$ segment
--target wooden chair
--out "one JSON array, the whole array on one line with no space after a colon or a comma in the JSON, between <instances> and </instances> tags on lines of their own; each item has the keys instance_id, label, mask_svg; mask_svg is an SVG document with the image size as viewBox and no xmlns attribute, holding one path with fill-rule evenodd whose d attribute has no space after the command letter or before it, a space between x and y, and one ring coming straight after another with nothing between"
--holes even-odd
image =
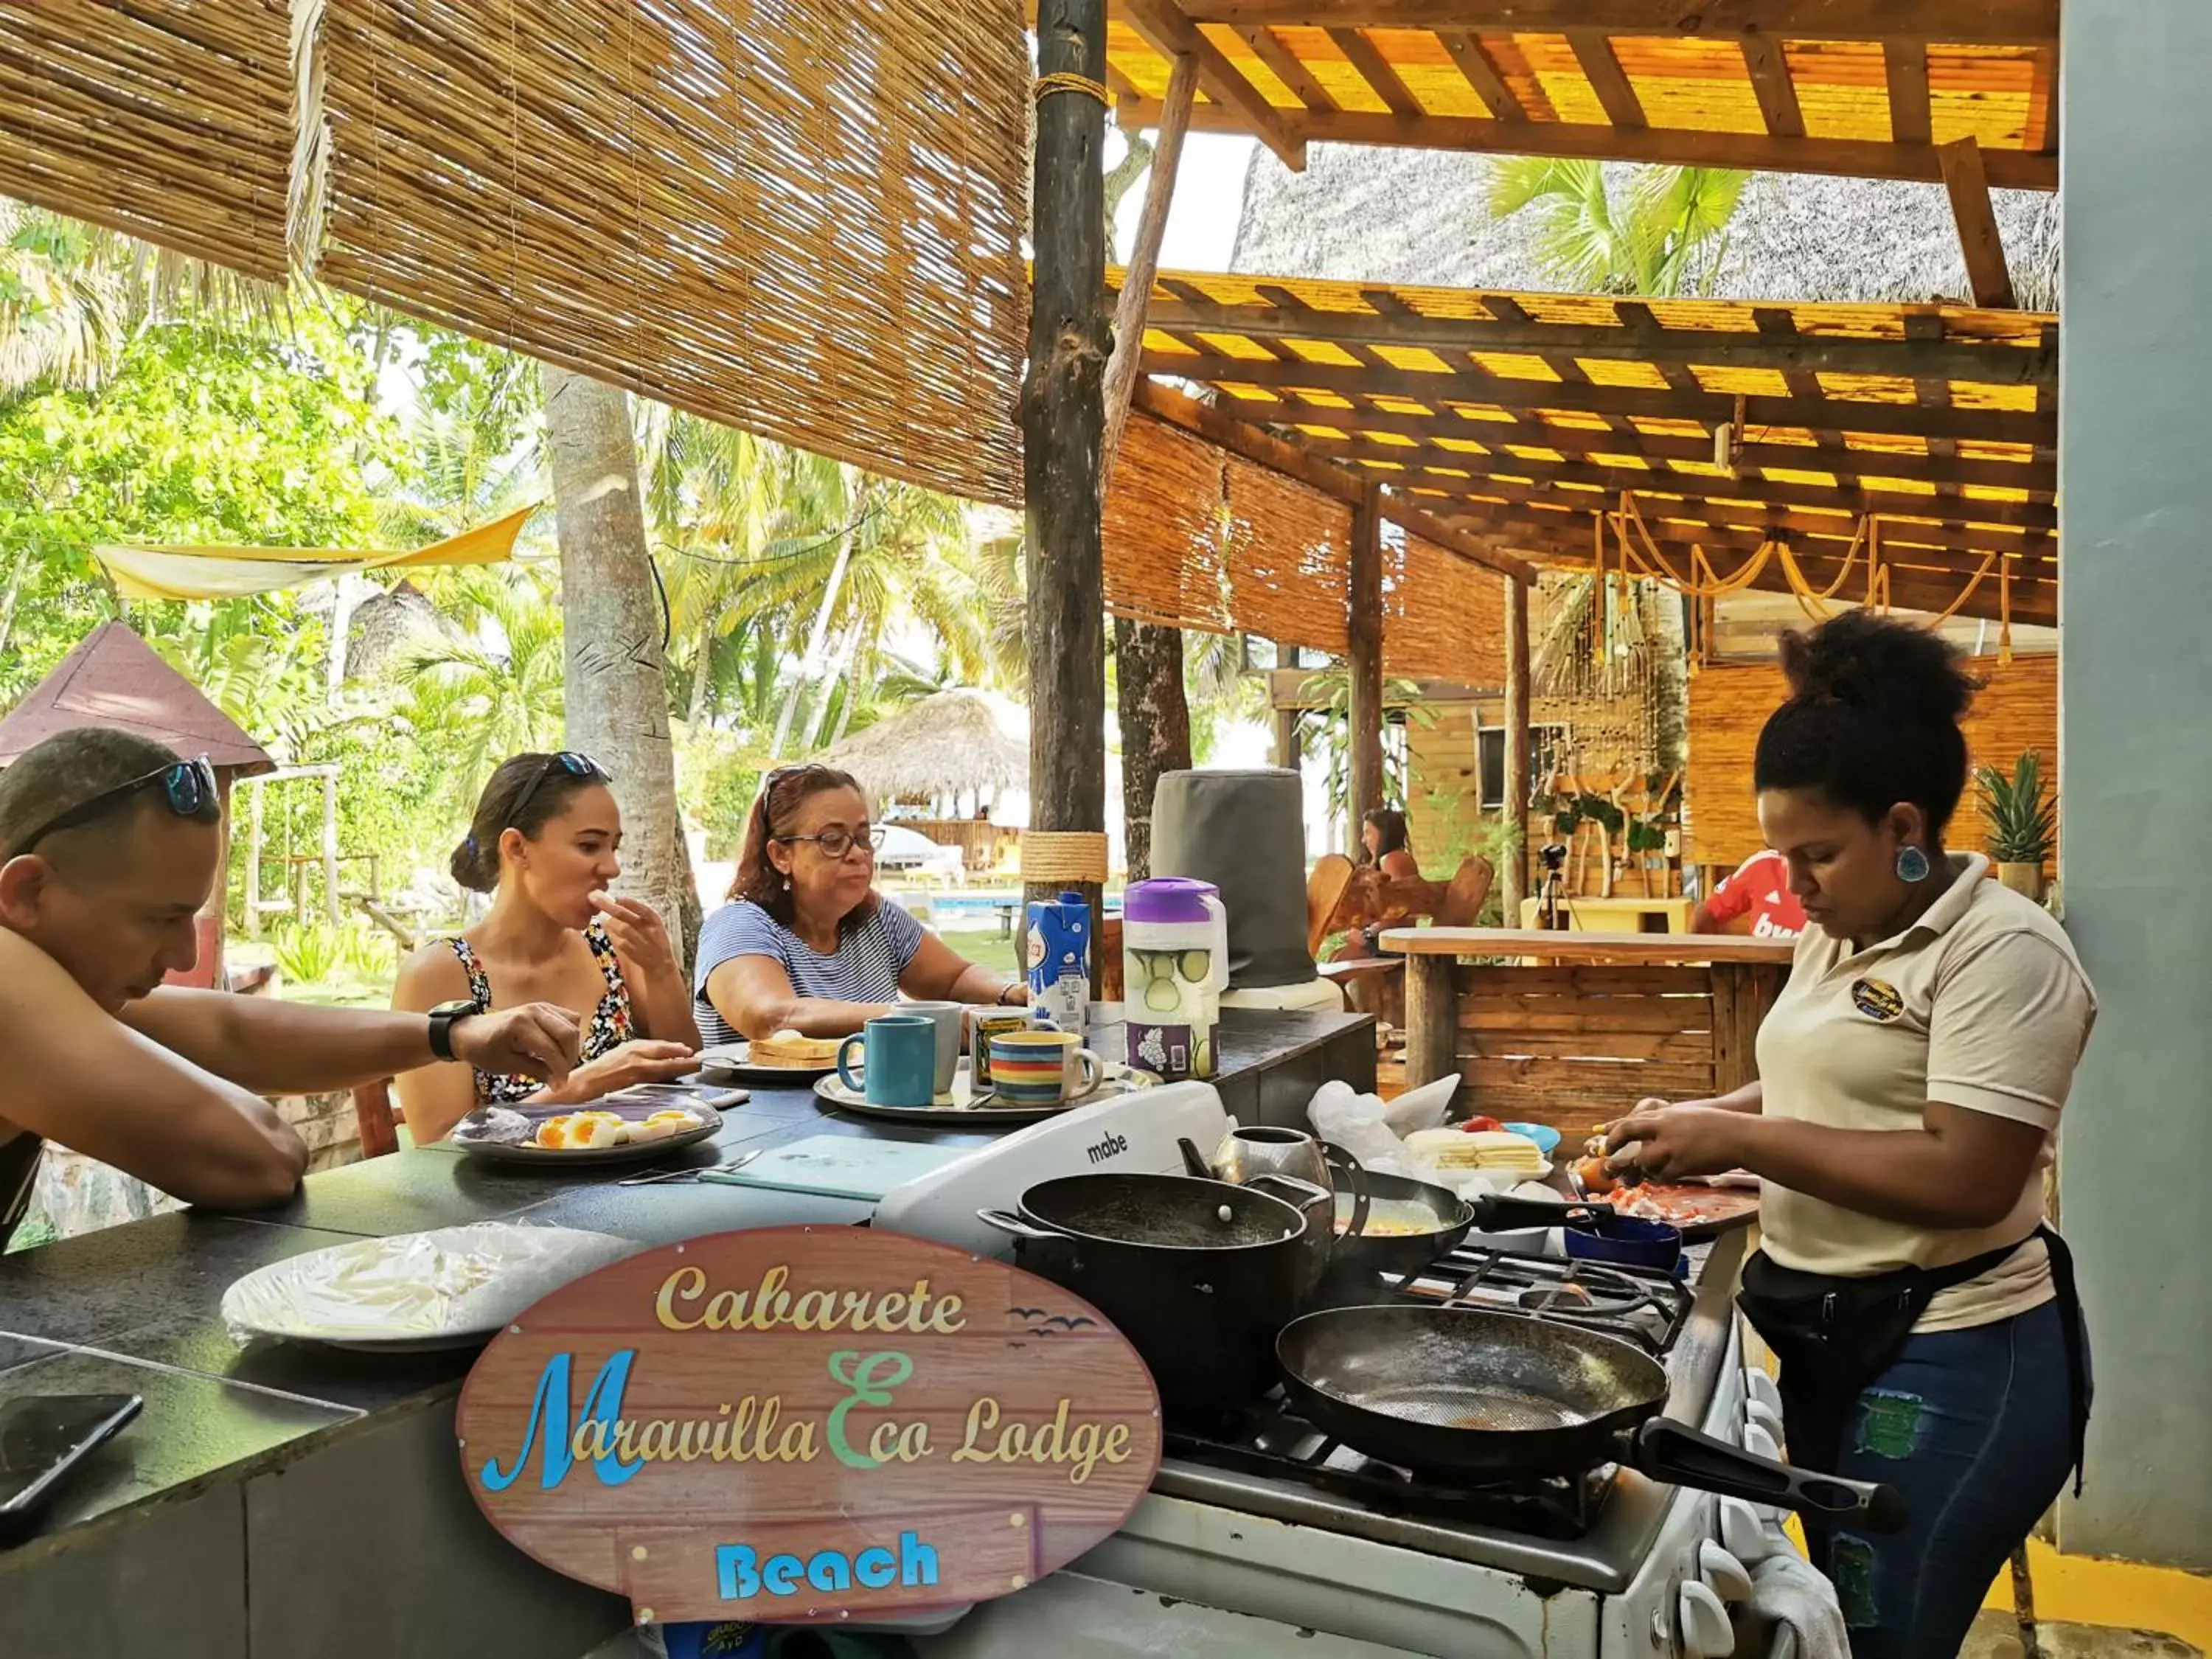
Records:
<instances>
[{"instance_id":1,"label":"wooden chair","mask_svg":"<svg viewBox=\"0 0 2212 1659\"><path fill-rule=\"evenodd\" d=\"M392 1097L392 1079L387 1078L356 1087L351 1091L362 1160L396 1152L400 1148L398 1130L398 1115Z\"/></svg>"},{"instance_id":2,"label":"wooden chair","mask_svg":"<svg viewBox=\"0 0 2212 1659\"><path fill-rule=\"evenodd\" d=\"M1495 876L1489 861L1475 856L1466 859L1449 882L1389 878L1375 867L1352 867L1340 855L1330 855L1351 870L1348 879L1333 869L1318 894L1313 881L1309 885L1310 933L1317 927L1316 949L1331 936L1413 925L1425 919L1439 927L1468 927L1476 924ZM1381 1023L1395 1027L1404 1026L1403 958L1371 957L1356 938L1340 945L1321 971L1343 987L1355 1010L1374 1013ZM1336 902L1317 925L1313 921L1317 900L1333 888L1337 891Z\"/></svg>"}]
</instances>

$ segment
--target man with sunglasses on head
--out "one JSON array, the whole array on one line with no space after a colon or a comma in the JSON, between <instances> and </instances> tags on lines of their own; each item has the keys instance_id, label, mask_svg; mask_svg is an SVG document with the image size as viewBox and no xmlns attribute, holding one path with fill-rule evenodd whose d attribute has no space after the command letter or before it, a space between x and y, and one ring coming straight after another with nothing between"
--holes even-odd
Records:
<instances>
[{"instance_id":1,"label":"man with sunglasses on head","mask_svg":"<svg viewBox=\"0 0 2212 1659\"><path fill-rule=\"evenodd\" d=\"M23 1215L44 1139L100 1160L191 1203L241 1208L281 1203L295 1190L307 1163L306 1148L262 1096L338 1091L442 1060L561 1081L576 1061L580 1025L574 1013L541 1003L485 1014L465 1004L417 1013L330 1009L163 985L197 963L196 918L216 885L223 851L216 780L207 760L185 761L151 739L110 728L82 727L60 732L30 749L0 775L0 1245Z\"/></svg>"}]
</instances>

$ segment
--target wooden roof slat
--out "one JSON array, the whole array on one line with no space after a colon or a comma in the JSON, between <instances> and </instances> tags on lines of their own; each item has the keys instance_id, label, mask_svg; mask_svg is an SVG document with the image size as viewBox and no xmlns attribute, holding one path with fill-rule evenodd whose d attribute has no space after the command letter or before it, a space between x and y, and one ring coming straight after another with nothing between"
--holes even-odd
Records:
<instances>
[{"instance_id":1,"label":"wooden roof slat","mask_svg":"<svg viewBox=\"0 0 2212 1659\"><path fill-rule=\"evenodd\" d=\"M1781 43L1771 36L1747 35L1741 39L1741 47L1768 133L1778 137L1802 137L1805 133L1802 112Z\"/></svg>"},{"instance_id":2,"label":"wooden roof slat","mask_svg":"<svg viewBox=\"0 0 2212 1659\"><path fill-rule=\"evenodd\" d=\"M1996 217L1980 148L1975 138L1970 136L1939 147L1946 190L1960 241L1970 290L1977 306L1989 308L2012 309L2017 303Z\"/></svg>"},{"instance_id":3,"label":"wooden roof slat","mask_svg":"<svg viewBox=\"0 0 2212 1659\"><path fill-rule=\"evenodd\" d=\"M1675 392L1607 386L1583 386L1496 376L1295 363L1264 363L1213 355L1194 356L1151 351L1142 359L1145 373L1212 382L1285 389L1310 388L1348 396L1387 397L1423 403L1561 410L1703 422L1709 427L1734 418L1735 395L1712 392L1694 397ZM1938 435L2045 446L2056 443L2056 416L2040 412L1947 409L1828 397L1816 400L1754 396L1745 401L1747 424L1802 429L1816 426L1869 434Z\"/></svg>"},{"instance_id":4,"label":"wooden roof slat","mask_svg":"<svg viewBox=\"0 0 2212 1659\"><path fill-rule=\"evenodd\" d=\"M1188 52L1197 61L1200 87L1218 105L1235 112L1243 124L1239 130L1255 133L1291 171L1302 171L1304 165L1304 141L1289 131L1279 112L1196 27L1175 0L1119 0L1120 9L1148 44L1168 58Z\"/></svg>"},{"instance_id":5,"label":"wooden roof slat","mask_svg":"<svg viewBox=\"0 0 2212 1659\"><path fill-rule=\"evenodd\" d=\"M1445 28L1436 31L1438 40L1492 118L1502 122L1525 122L1528 116L1498 70L1487 47L1472 30Z\"/></svg>"},{"instance_id":6,"label":"wooden roof slat","mask_svg":"<svg viewBox=\"0 0 2212 1659\"><path fill-rule=\"evenodd\" d=\"M1482 118L1426 115L1411 119L1390 114L1342 110L1300 113L1271 110L1271 130L1294 146L1314 141L1360 143L1474 153L1638 162L1931 182L1941 181L1940 165L1932 144L1820 137L1798 138L1669 127L1624 131L1609 125L1541 120L1510 122ZM1984 154L1991 184L2000 188L2052 191L2058 188L2056 155L1992 148ZM1192 130L1250 134L1254 129L1243 115L1206 104L1193 112ZM1130 108L1136 125L1157 125L1158 104L1148 100Z\"/></svg>"},{"instance_id":7,"label":"wooden roof slat","mask_svg":"<svg viewBox=\"0 0 2212 1659\"><path fill-rule=\"evenodd\" d=\"M2038 45L2057 38L2060 0L1187 0L1186 9L1194 20L1229 23L1309 24L1324 21L1345 26L1425 28L1447 26L1493 32L1562 33L1580 27L1611 35L1729 38L1755 34L1787 38Z\"/></svg>"},{"instance_id":8,"label":"wooden roof slat","mask_svg":"<svg viewBox=\"0 0 2212 1659\"><path fill-rule=\"evenodd\" d=\"M1893 143L1902 145L1928 145L1932 140L1931 104L1925 46L1914 42L1893 40L1884 45L1885 71Z\"/></svg>"},{"instance_id":9,"label":"wooden roof slat","mask_svg":"<svg viewBox=\"0 0 2212 1659\"><path fill-rule=\"evenodd\" d=\"M1716 368L1753 368L1965 381L1999 386L2056 381L2057 359L2047 349L1965 341L1892 341L1767 331L1738 331L1662 328L1640 307L1640 319L1614 330L1529 321L1525 315L1495 322L1407 312L1388 316L1281 306L1267 307L1224 305L1200 297L1153 307L1149 313L1163 327L1193 328L1255 338L1304 337L1446 350L1700 365ZM1485 307L1498 312L1510 301L1486 295Z\"/></svg>"},{"instance_id":10,"label":"wooden roof slat","mask_svg":"<svg viewBox=\"0 0 2212 1659\"><path fill-rule=\"evenodd\" d=\"M1236 32L1296 97L1309 109L1325 110L1339 108L1338 100L1272 30L1263 26L1241 27Z\"/></svg>"},{"instance_id":11,"label":"wooden roof slat","mask_svg":"<svg viewBox=\"0 0 2212 1659\"><path fill-rule=\"evenodd\" d=\"M1395 70L1364 33L1355 27L1331 27L1326 32L1357 74L1370 86L1394 116L1416 118L1424 113L1423 106Z\"/></svg>"},{"instance_id":12,"label":"wooden roof slat","mask_svg":"<svg viewBox=\"0 0 2212 1659\"><path fill-rule=\"evenodd\" d=\"M1642 130L1649 125L1640 99L1624 72L1607 34L1603 30L1571 27L1565 31L1569 45L1606 114L1615 127L1626 131Z\"/></svg>"}]
</instances>

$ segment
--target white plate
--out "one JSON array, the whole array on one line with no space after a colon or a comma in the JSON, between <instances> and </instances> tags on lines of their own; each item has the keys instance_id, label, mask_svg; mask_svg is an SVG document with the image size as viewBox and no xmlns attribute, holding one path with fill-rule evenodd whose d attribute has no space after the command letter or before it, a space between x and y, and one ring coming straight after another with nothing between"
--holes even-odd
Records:
<instances>
[{"instance_id":1,"label":"white plate","mask_svg":"<svg viewBox=\"0 0 2212 1659\"><path fill-rule=\"evenodd\" d=\"M269 1264L234 1281L224 1293L221 1311L234 1338L270 1337L362 1351L406 1352L480 1345L538 1299L581 1275L634 1253L637 1247L618 1237L575 1230L497 1222L374 1239L360 1239Z\"/></svg>"}]
</instances>

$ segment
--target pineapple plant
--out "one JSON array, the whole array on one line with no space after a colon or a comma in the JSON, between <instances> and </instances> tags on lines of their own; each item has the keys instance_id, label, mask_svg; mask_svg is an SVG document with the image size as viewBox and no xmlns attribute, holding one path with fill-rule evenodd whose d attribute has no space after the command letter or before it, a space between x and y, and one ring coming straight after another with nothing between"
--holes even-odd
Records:
<instances>
[{"instance_id":1,"label":"pineapple plant","mask_svg":"<svg viewBox=\"0 0 2212 1659\"><path fill-rule=\"evenodd\" d=\"M2039 902L2043 896L2043 866L2055 842L2057 805L2042 778L2039 751L2031 750L2020 754L2010 777L1995 767L1985 766L1978 769L1982 812L1988 827L1987 847L2001 883Z\"/></svg>"}]
</instances>

